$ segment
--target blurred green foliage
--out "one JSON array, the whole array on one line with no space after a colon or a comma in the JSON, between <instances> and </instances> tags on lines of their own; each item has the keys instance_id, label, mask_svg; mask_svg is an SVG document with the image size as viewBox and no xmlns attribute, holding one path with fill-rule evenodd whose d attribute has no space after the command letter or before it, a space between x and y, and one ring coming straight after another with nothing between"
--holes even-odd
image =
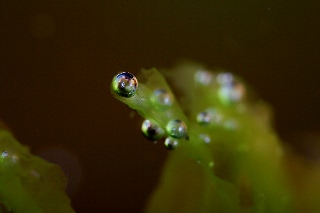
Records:
<instances>
[{"instance_id":1,"label":"blurred green foliage","mask_svg":"<svg viewBox=\"0 0 320 213\"><path fill-rule=\"evenodd\" d=\"M176 139L178 143L176 150L171 153L164 168L163 174L158 186L146 207L146 212L300 212L304 209L314 212L320 211L319 197L319 181L313 182L312 186L297 192L297 186L290 176L304 177L305 173L295 172L295 168L301 171L319 171L318 167L307 168L297 161L297 157L292 155L289 151L283 148L279 139L271 126L271 111L267 104L255 96L242 80L227 71L221 70L211 71L200 65L192 63L185 63L179 65L172 70L164 70L162 74L155 69L145 70L138 77L139 85L135 94L132 98L121 97L113 92L115 97L129 106L146 119L151 119L160 128L165 129L168 122L174 119L179 119L187 123L188 133L188 138ZM153 91L163 89L174 98L174 94L163 76L164 74L179 93L179 99L175 98L173 105L165 109L157 108L158 103L152 102ZM312 179L319 177L319 172L315 172ZM294 160L295 164L291 165Z\"/></svg>"},{"instance_id":2,"label":"blurred green foliage","mask_svg":"<svg viewBox=\"0 0 320 213\"><path fill-rule=\"evenodd\" d=\"M65 193L66 179L60 167L31 154L27 147L21 145L13 136L9 131L1 128L0 131L0 200L7 210L17 213L70 213L74 212L71 207L69 199Z\"/></svg>"}]
</instances>

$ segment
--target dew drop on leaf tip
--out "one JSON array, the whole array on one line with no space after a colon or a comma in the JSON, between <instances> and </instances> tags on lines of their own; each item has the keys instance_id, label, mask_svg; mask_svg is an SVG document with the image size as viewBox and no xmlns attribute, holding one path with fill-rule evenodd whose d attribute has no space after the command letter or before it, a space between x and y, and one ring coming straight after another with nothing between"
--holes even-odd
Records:
<instances>
[{"instance_id":1,"label":"dew drop on leaf tip","mask_svg":"<svg viewBox=\"0 0 320 213\"><path fill-rule=\"evenodd\" d=\"M123 72L118 74L113 78L112 83L112 87L113 91L117 93L118 95L122 97L129 98L135 95L136 91L138 87L138 81L136 77L132 74L128 72Z\"/></svg>"}]
</instances>

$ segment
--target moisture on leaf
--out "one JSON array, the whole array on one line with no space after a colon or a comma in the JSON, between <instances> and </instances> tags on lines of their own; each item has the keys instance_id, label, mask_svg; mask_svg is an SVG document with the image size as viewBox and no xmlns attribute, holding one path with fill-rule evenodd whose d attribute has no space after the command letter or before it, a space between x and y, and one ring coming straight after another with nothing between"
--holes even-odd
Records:
<instances>
[{"instance_id":1,"label":"moisture on leaf","mask_svg":"<svg viewBox=\"0 0 320 213\"><path fill-rule=\"evenodd\" d=\"M262 100L251 97L247 86L239 77L224 70L210 70L201 65L193 63L184 63L177 66L170 71L163 72L169 81L174 83L174 87L179 91L179 99L172 91L167 81L160 72L155 69L145 70L137 77L139 84L135 95L128 99L114 93L115 97L126 104L146 119L153 120L160 128L165 130L165 146L168 150L172 150L164 167L164 171L158 186L151 197L146 207L146 212L245 212L297 212L297 204L303 203L305 209L315 212L320 212L319 195L316 189L320 188L320 183L313 183L314 188L309 187L309 193L295 193L296 188L289 182L290 176L287 172L285 162L288 158L279 139L271 127L270 118L270 109ZM162 105L166 107L158 107Z\"/></svg>"},{"instance_id":2,"label":"moisture on leaf","mask_svg":"<svg viewBox=\"0 0 320 213\"><path fill-rule=\"evenodd\" d=\"M11 133L4 129L0 129L0 202L8 209L16 213L70 213L74 212L70 205L70 201L65 192L66 182L66 178L60 168L56 165L48 162L38 157L31 154L27 148L23 146L13 137Z\"/></svg>"}]
</instances>

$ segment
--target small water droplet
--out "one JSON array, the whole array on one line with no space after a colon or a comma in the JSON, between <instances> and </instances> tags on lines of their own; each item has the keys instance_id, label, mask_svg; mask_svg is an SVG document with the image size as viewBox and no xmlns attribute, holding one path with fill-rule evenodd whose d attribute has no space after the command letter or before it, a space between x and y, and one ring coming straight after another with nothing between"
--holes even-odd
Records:
<instances>
[{"instance_id":1,"label":"small water droplet","mask_svg":"<svg viewBox=\"0 0 320 213\"><path fill-rule=\"evenodd\" d=\"M13 163L17 163L18 161L18 156L15 154L7 151L3 151L1 154L1 159L0 157L1 162Z\"/></svg>"},{"instance_id":2,"label":"small water droplet","mask_svg":"<svg viewBox=\"0 0 320 213\"><path fill-rule=\"evenodd\" d=\"M179 139L186 136L187 130L187 128L184 122L180 120L176 119L177 120L172 120L167 124L166 129L167 132L169 136Z\"/></svg>"},{"instance_id":3,"label":"small water droplet","mask_svg":"<svg viewBox=\"0 0 320 213\"><path fill-rule=\"evenodd\" d=\"M226 104L230 104L238 102L242 100L245 94L245 88L242 83L238 82L234 82L236 83L224 85L220 87L218 91L218 95L220 99L221 102Z\"/></svg>"},{"instance_id":4,"label":"small water droplet","mask_svg":"<svg viewBox=\"0 0 320 213\"><path fill-rule=\"evenodd\" d=\"M159 126L154 122L147 119L148 120L144 120L141 127L142 132L145 137L151 140L157 140L163 137L165 133L165 131Z\"/></svg>"},{"instance_id":5,"label":"small water droplet","mask_svg":"<svg viewBox=\"0 0 320 213\"><path fill-rule=\"evenodd\" d=\"M120 73L113 78L112 84L112 88L116 93L122 97L130 98L131 97L135 94L136 91L138 86L138 82L135 76L132 74L128 72L124 72Z\"/></svg>"},{"instance_id":6,"label":"small water droplet","mask_svg":"<svg viewBox=\"0 0 320 213\"><path fill-rule=\"evenodd\" d=\"M229 85L233 83L234 82L234 78L233 74L232 74L228 72L222 72L218 74L217 77L217 82L221 85Z\"/></svg>"},{"instance_id":7,"label":"small water droplet","mask_svg":"<svg viewBox=\"0 0 320 213\"><path fill-rule=\"evenodd\" d=\"M210 136L206 134L200 134L199 136L201 140L207 144L209 144L211 140Z\"/></svg>"},{"instance_id":8,"label":"small water droplet","mask_svg":"<svg viewBox=\"0 0 320 213\"><path fill-rule=\"evenodd\" d=\"M3 151L1 157L4 158L8 157L8 152L7 151Z\"/></svg>"},{"instance_id":9,"label":"small water droplet","mask_svg":"<svg viewBox=\"0 0 320 213\"><path fill-rule=\"evenodd\" d=\"M157 108L167 108L171 106L172 106L173 102L173 97L167 90L163 89L156 89L154 92L152 97L151 98L151 99Z\"/></svg>"},{"instance_id":10,"label":"small water droplet","mask_svg":"<svg viewBox=\"0 0 320 213\"><path fill-rule=\"evenodd\" d=\"M204 70L199 70L195 73L194 78L195 82L205 86L209 85L212 81L213 77L213 74L208 71Z\"/></svg>"},{"instance_id":11,"label":"small water droplet","mask_svg":"<svg viewBox=\"0 0 320 213\"><path fill-rule=\"evenodd\" d=\"M167 137L164 143L164 144L168 150L173 150L177 147L179 143L177 139L171 137Z\"/></svg>"},{"instance_id":12,"label":"small water droplet","mask_svg":"<svg viewBox=\"0 0 320 213\"><path fill-rule=\"evenodd\" d=\"M202 125L207 125L211 123L220 123L222 119L222 115L215 110L213 109L208 109L198 114L196 119L199 124Z\"/></svg>"},{"instance_id":13,"label":"small water droplet","mask_svg":"<svg viewBox=\"0 0 320 213\"><path fill-rule=\"evenodd\" d=\"M197 116L197 122L202 125L206 125L210 123L211 119L211 118L210 114L206 111L202 112L200 112Z\"/></svg>"}]
</instances>

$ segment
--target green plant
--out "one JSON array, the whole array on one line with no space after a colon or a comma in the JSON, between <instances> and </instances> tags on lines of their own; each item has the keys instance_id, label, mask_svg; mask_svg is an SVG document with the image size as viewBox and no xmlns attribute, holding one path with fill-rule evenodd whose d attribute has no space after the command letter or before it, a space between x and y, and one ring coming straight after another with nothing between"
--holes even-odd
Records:
<instances>
[{"instance_id":1,"label":"green plant","mask_svg":"<svg viewBox=\"0 0 320 213\"><path fill-rule=\"evenodd\" d=\"M142 131L149 140L163 140L167 149L173 150L164 168L162 179L146 207L146 212L299 212L304 209L314 212L320 211L319 196L319 181L306 186L308 191L304 190L297 192L297 187L292 181L291 175L296 175L303 179L304 174L296 173L288 168L287 163L295 159L282 146L270 123L270 109L266 103L255 97L241 79L228 72L220 70L212 72L200 65L192 63L186 63L178 66L172 70L161 73L154 68L149 70L143 70L137 78L129 73L121 73L114 77L111 86L111 91L115 97L136 111L146 119L142 125ZM176 98L163 75L167 77L181 94L180 99ZM320 171L316 168L306 169L297 163L294 168L300 168L304 171ZM313 179L319 178L319 172L312 175Z\"/></svg>"},{"instance_id":2,"label":"green plant","mask_svg":"<svg viewBox=\"0 0 320 213\"><path fill-rule=\"evenodd\" d=\"M65 193L66 179L60 167L31 154L27 147L22 146L13 136L9 131L2 128L0 128L0 200L7 210L17 213L70 213L74 212L71 207L69 199Z\"/></svg>"}]
</instances>

